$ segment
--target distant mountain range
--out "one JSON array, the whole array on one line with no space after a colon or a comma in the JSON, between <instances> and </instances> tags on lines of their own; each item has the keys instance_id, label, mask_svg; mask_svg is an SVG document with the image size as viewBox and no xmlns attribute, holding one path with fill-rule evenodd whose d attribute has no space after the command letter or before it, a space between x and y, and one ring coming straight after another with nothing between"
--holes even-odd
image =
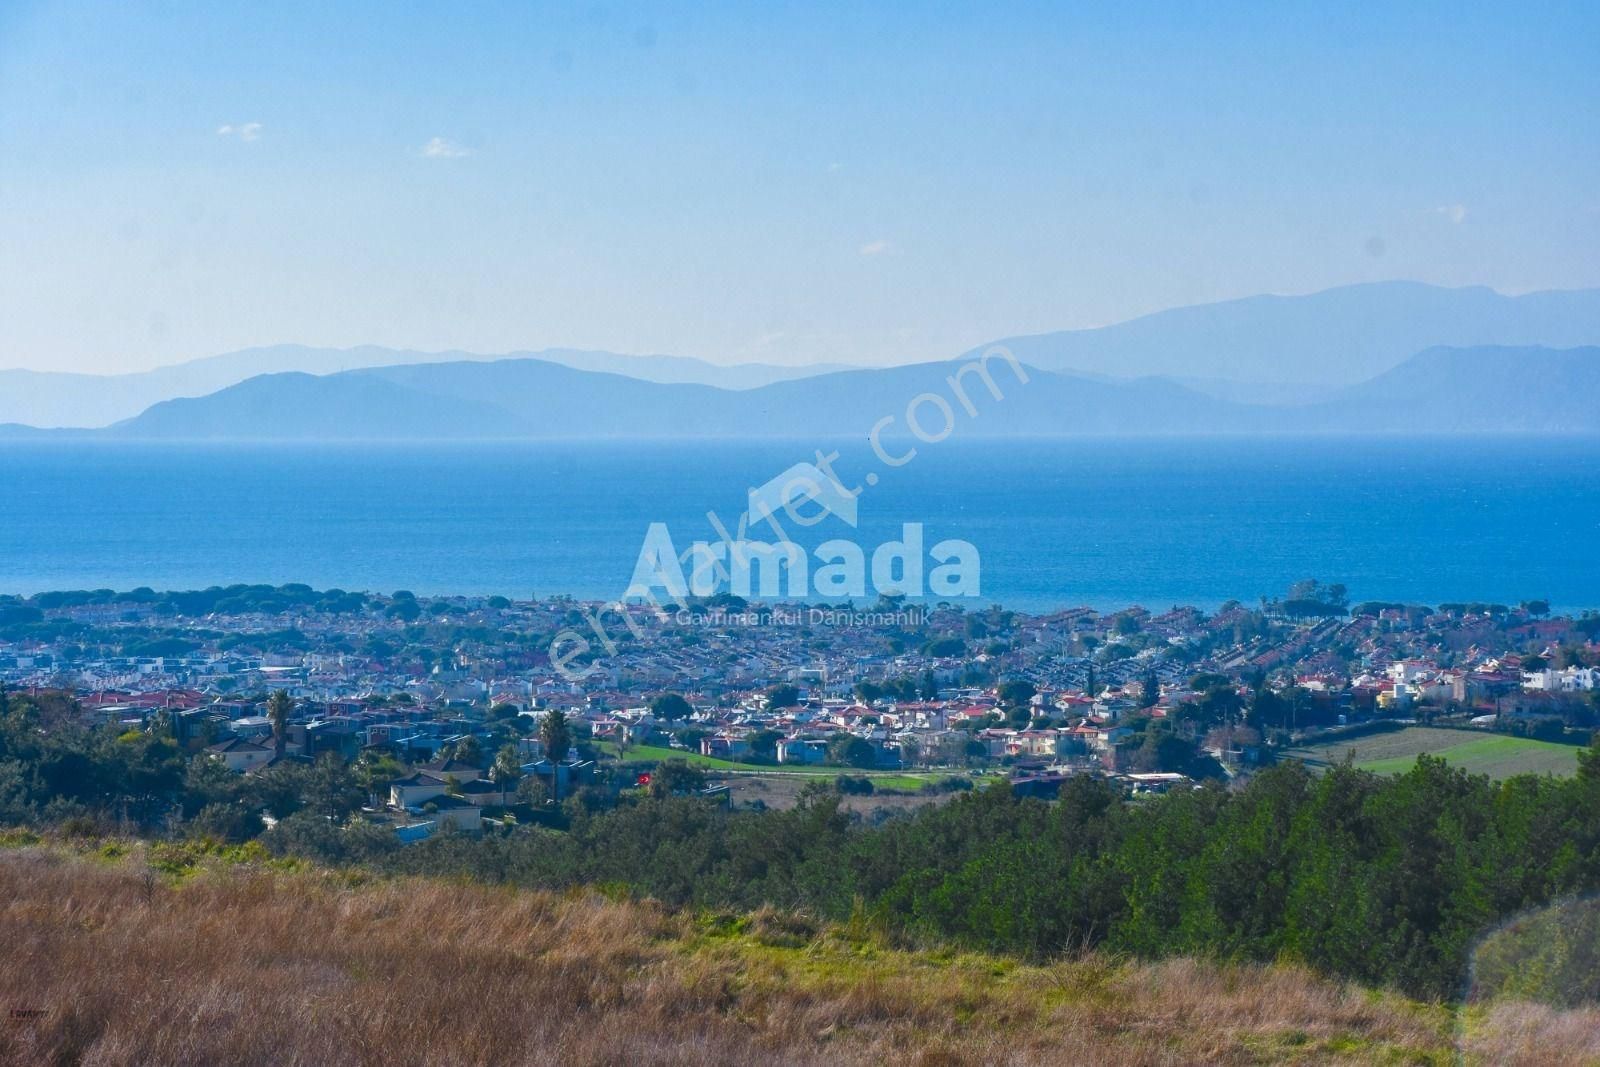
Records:
<instances>
[{"instance_id":1,"label":"distant mountain range","mask_svg":"<svg viewBox=\"0 0 1600 1067\"><path fill-rule=\"evenodd\" d=\"M1306 390L1280 389L1276 397L1262 386L1349 386L1387 372L1417 352L1434 346L1542 346L1558 348L1600 344L1600 290L1548 291L1510 297L1482 287L1450 289L1409 282L1386 282L1346 286L1304 296L1263 296L1168 310L1102 328L1013 337L999 340L1025 362L1046 369L1128 377L1158 375L1191 381L1203 391L1240 400L1306 399Z\"/></svg>"},{"instance_id":2,"label":"distant mountain range","mask_svg":"<svg viewBox=\"0 0 1600 1067\"><path fill-rule=\"evenodd\" d=\"M465 439L646 437L651 438L860 436L863 440L882 416L897 417L885 435L905 434L905 406L922 392L938 391L949 398L948 363L841 372L739 391L691 383L653 383L619 375L578 370L539 360L521 359L372 368L319 377L297 373L260 376L205 397L168 400L117 426L95 431L16 431L35 435L158 440L461 440ZM1208 418L1226 418L1232 407L1168 382L1106 383L1035 371L1025 385L998 363L991 369L1004 400L996 401L975 377L965 383L978 417L960 412L962 434L1113 432L1130 404L1167 424L1201 428ZM942 424L942 416L933 407L918 416L930 431Z\"/></svg>"},{"instance_id":3,"label":"distant mountain range","mask_svg":"<svg viewBox=\"0 0 1600 1067\"><path fill-rule=\"evenodd\" d=\"M975 419L972 433L1240 432L1397 430L1590 431L1595 349L1575 346L1600 344L1600 289L1503 296L1485 288L1445 289L1406 281L1349 286L1300 297L1265 296L1166 311L1104 328L1008 338L1000 342L1035 371L1035 381L994 426ZM950 362L881 369L753 364L720 366L693 358L559 349L491 356L462 352L431 353L369 346L336 350L285 345L250 349L138 374L109 376L0 370L0 422L36 427L107 427L107 437L302 438L544 437L865 433L878 418L902 410L907 399L944 382Z\"/></svg>"},{"instance_id":4,"label":"distant mountain range","mask_svg":"<svg viewBox=\"0 0 1600 1067\"><path fill-rule=\"evenodd\" d=\"M659 355L634 356L600 351L560 349L487 355L459 351L427 352L367 346L345 349L316 348L302 345L281 345L247 349L139 373L105 376L20 370L0 370L0 423L20 423L36 427L102 427L130 418L159 402L180 397L201 397L260 375L287 372L325 375L353 369L423 363L536 359L581 369L624 374L641 380L668 383L694 382L738 390L847 368L838 364L783 366L756 363L722 366L687 357Z\"/></svg>"},{"instance_id":5,"label":"distant mountain range","mask_svg":"<svg viewBox=\"0 0 1600 1067\"><path fill-rule=\"evenodd\" d=\"M1600 433L1600 347L1556 349L1481 346L1467 349L1438 347L1423 351L1390 371L1340 392L1330 401L1289 412L1291 424L1303 421L1307 428L1322 431L1350 429L1401 432L1414 428L1431 433Z\"/></svg>"},{"instance_id":6,"label":"distant mountain range","mask_svg":"<svg viewBox=\"0 0 1600 1067\"><path fill-rule=\"evenodd\" d=\"M1025 384L1004 360L991 360L988 369L1004 398L996 399L976 373L968 372L953 386L957 365L942 363L832 373L737 391L694 383L660 383L530 359L405 365L354 370L322 376L296 373L262 375L201 398L171 399L108 429L85 431L41 431L11 426L7 436L125 440L418 441L484 439L843 437L862 440L887 416L884 438L904 437L912 416L929 436L941 433L948 417L958 438L1082 435L1453 433L1600 433L1600 348L1479 347L1427 349L1386 373L1312 404L1290 406L1240 403L1205 395L1184 384L1157 377L1114 382L1029 368Z\"/></svg>"}]
</instances>

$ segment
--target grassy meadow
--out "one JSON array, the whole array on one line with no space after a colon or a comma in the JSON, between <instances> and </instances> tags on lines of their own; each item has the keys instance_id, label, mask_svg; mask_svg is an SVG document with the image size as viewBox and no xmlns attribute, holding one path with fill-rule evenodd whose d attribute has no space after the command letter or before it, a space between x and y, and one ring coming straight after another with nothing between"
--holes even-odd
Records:
<instances>
[{"instance_id":1,"label":"grassy meadow","mask_svg":"<svg viewBox=\"0 0 1600 1067\"><path fill-rule=\"evenodd\" d=\"M780 775L802 775L831 779L841 775L871 777L876 785L884 788L913 791L919 789L925 782L946 776L935 773L914 773L895 770L862 770L846 767L794 764L759 764L728 760L661 746L634 745L628 747L619 760L623 763L655 763L672 760L681 760L707 773ZM604 742L599 748L611 755L618 755L615 742Z\"/></svg>"},{"instance_id":2,"label":"grassy meadow","mask_svg":"<svg viewBox=\"0 0 1600 1067\"><path fill-rule=\"evenodd\" d=\"M1323 766L1341 762L1351 753L1358 768L1380 774L1400 774L1412 768L1418 755L1425 753L1444 758L1449 764L1498 780L1524 773L1570 775L1577 771L1577 757L1580 747L1476 731L1413 726L1397 731L1329 741L1289 750L1285 755Z\"/></svg>"}]
</instances>

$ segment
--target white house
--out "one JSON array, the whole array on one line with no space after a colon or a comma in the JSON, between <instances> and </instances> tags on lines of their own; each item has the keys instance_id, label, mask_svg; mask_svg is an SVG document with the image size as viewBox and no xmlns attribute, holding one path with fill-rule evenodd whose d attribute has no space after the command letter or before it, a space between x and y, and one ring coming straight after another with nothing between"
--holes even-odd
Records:
<instances>
[{"instance_id":1,"label":"white house","mask_svg":"<svg viewBox=\"0 0 1600 1067\"><path fill-rule=\"evenodd\" d=\"M1592 668L1569 667L1563 670L1547 669L1542 671L1525 673L1523 677L1523 689L1554 692L1569 692L1590 691L1600 687L1600 669Z\"/></svg>"}]
</instances>

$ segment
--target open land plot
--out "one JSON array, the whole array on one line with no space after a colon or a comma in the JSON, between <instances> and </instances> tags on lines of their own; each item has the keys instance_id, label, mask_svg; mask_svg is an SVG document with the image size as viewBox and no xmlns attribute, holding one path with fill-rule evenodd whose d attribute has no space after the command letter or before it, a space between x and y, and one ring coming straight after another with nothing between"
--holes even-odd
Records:
<instances>
[{"instance_id":1,"label":"open land plot","mask_svg":"<svg viewBox=\"0 0 1600 1067\"><path fill-rule=\"evenodd\" d=\"M1575 746L1475 731L1416 726L1392 732L1326 741L1289 750L1286 755L1324 766L1342 762L1350 752L1358 768L1384 774L1403 773L1413 766L1418 755L1425 753L1442 757L1453 765L1498 779L1526 773L1564 775L1575 774L1579 749Z\"/></svg>"}]
</instances>

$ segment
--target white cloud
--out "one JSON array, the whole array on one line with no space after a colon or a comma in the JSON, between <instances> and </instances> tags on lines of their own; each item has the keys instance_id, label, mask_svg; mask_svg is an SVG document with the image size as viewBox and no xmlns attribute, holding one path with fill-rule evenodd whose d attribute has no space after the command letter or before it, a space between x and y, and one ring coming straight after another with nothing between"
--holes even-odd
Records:
<instances>
[{"instance_id":1,"label":"white cloud","mask_svg":"<svg viewBox=\"0 0 1600 1067\"><path fill-rule=\"evenodd\" d=\"M456 143L441 137L432 137L421 149L422 157L434 159L453 159L460 158L470 155L470 150Z\"/></svg>"},{"instance_id":2,"label":"white cloud","mask_svg":"<svg viewBox=\"0 0 1600 1067\"><path fill-rule=\"evenodd\" d=\"M259 122L236 123L230 123L219 126L216 132L218 136L229 137L234 137L242 141L249 142L259 139L263 124Z\"/></svg>"},{"instance_id":3,"label":"white cloud","mask_svg":"<svg viewBox=\"0 0 1600 1067\"><path fill-rule=\"evenodd\" d=\"M1447 218L1454 224L1460 225L1468 215L1468 209L1464 204L1457 203L1453 204L1441 205L1435 208L1435 212Z\"/></svg>"},{"instance_id":4,"label":"white cloud","mask_svg":"<svg viewBox=\"0 0 1600 1067\"><path fill-rule=\"evenodd\" d=\"M878 239L861 246L859 250L860 255L865 256L874 256L883 254L892 250L892 246L889 241L882 239Z\"/></svg>"}]
</instances>

